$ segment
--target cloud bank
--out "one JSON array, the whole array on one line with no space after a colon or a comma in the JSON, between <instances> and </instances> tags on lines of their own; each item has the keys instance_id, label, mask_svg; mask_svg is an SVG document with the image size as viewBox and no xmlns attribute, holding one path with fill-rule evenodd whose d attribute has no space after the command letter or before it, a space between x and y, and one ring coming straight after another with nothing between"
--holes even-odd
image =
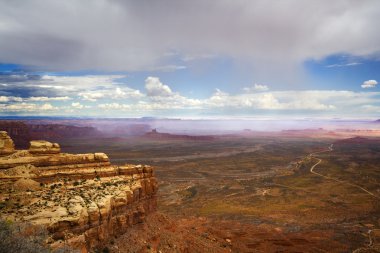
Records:
<instances>
[{"instance_id":1,"label":"cloud bank","mask_svg":"<svg viewBox=\"0 0 380 253\"><path fill-rule=\"evenodd\" d=\"M0 62L15 63L45 70L75 70L90 69L110 71L173 70L185 68L186 63L199 59L209 59L215 57L228 57L238 61L248 62L262 74L269 70L289 71L308 59L321 59L329 55L342 53L364 57L379 57L380 47L380 34L377 29L378 18L380 14L380 1L372 0L340 0L336 1L322 0L301 1L295 0L272 1L262 0L247 1L243 0L227 1L198 0L188 1L167 0L155 1L109 0L51 0L47 1L39 0L12 1L0 0Z\"/></svg>"},{"instance_id":2,"label":"cloud bank","mask_svg":"<svg viewBox=\"0 0 380 253\"><path fill-rule=\"evenodd\" d=\"M120 75L63 76L44 75L30 79L21 74L19 76L13 74L7 77L2 75L3 82L8 79L13 81L0 85L0 113L22 114L31 115L35 114L54 115L64 115L107 116L139 117L148 115L196 116L218 115L222 116L239 115L246 115L255 116L270 113L280 115L286 113L311 116L316 114L345 116L358 114L365 115L376 115L380 106L380 92L359 92L340 90L304 90L270 91L267 86L258 84L254 85L247 90L233 94L217 89L207 97L202 99L186 96L172 89L169 84L163 83L158 77L150 76L146 78L144 88L140 90L129 87L127 83L128 78ZM366 85L374 85L372 81ZM14 80L25 80L22 82Z\"/></svg>"}]
</instances>

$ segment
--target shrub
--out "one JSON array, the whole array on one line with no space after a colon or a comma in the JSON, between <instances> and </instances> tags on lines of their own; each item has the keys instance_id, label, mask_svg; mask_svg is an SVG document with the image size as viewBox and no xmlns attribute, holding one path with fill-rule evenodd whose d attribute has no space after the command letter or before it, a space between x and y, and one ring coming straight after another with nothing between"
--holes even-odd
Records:
<instances>
[{"instance_id":1,"label":"shrub","mask_svg":"<svg viewBox=\"0 0 380 253\"><path fill-rule=\"evenodd\" d=\"M0 220L0 253L46 253L50 252L49 248L44 245L44 241L46 237L46 231L42 229L32 227L25 224L14 224L8 221Z\"/></svg>"},{"instance_id":2,"label":"shrub","mask_svg":"<svg viewBox=\"0 0 380 253\"><path fill-rule=\"evenodd\" d=\"M7 206L5 202L0 202L0 210L5 208Z\"/></svg>"},{"instance_id":3,"label":"shrub","mask_svg":"<svg viewBox=\"0 0 380 253\"><path fill-rule=\"evenodd\" d=\"M0 219L0 253L62 253L79 253L79 251L72 249L65 245L65 246L56 250L52 251L45 243L48 234L46 230L40 227L32 226L26 223L15 223L7 221Z\"/></svg>"}]
</instances>

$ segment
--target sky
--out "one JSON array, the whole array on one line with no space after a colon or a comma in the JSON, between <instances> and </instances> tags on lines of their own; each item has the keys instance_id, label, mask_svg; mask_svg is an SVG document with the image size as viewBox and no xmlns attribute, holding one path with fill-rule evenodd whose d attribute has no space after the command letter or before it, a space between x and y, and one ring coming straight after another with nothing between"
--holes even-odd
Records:
<instances>
[{"instance_id":1,"label":"sky","mask_svg":"<svg viewBox=\"0 0 380 253\"><path fill-rule=\"evenodd\" d=\"M380 11L380 0L309 0L305 1L291 0L217 0L155 0L125 1L119 0L12 0L0 0L0 115L104 117L234 118L362 118L375 119L380 117L380 34L378 30Z\"/></svg>"}]
</instances>

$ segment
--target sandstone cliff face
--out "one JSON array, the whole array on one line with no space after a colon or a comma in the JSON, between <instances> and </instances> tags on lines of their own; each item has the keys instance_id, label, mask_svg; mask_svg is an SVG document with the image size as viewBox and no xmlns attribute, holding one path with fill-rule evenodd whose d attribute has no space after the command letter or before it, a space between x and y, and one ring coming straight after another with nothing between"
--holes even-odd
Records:
<instances>
[{"instance_id":1,"label":"sandstone cliff face","mask_svg":"<svg viewBox=\"0 0 380 253\"><path fill-rule=\"evenodd\" d=\"M30 144L29 152L33 154L56 154L60 153L60 148L59 144L55 143L51 143L47 141L31 141Z\"/></svg>"},{"instance_id":2,"label":"sandstone cliff face","mask_svg":"<svg viewBox=\"0 0 380 253\"><path fill-rule=\"evenodd\" d=\"M5 155L10 154L14 152L14 144L12 140L7 134L5 131L0 131L0 155Z\"/></svg>"},{"instance_id":3,"label":"sandstone cliff face","mask_svg":"<svg viewBox=\"0 0 380 253\"><path fill-rule=\"evenodd\" d=\"M117 166L111 165L107 155L102 153L86 154L71 154L59 153L59 145L46 142L32 142L30 150L13 150L9 142L10 138L3 132L0 137L4 147L0 157L0 210L2 218L27 221L36 224L46 226L50 234L48 242L53 248L57 248L68 245L86 252L105 243L110 239L123 233L130 227L145 220L145 216L156 209L156 199L157 183L150 166L134 165Z\"/></svg>"}]
</instances>

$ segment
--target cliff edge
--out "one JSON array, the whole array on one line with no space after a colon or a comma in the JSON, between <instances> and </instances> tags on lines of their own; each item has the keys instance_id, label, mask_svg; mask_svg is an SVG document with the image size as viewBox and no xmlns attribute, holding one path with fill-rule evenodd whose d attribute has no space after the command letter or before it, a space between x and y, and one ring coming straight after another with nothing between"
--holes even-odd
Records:
<instances>
[{"instance_id":1,"label":"cliff edge","mask_svg":"<svg viewBox=\"0 0 380 253\"><path fill-rule=\"evenodd\" d=\"M156 201L157 183L151 167L143 165L132 165L116 166L111 164L107 155L103 153L75 154L61 153L59 144L42 141L31 141L29 150L15 150L12 139L4 131L0 131L0 212L3 219L15 221L25 221L46 227L49 232L48 244L54 249L67 246L86 252L106 244L111 238L122 234L135 224L144 222L146 215L156 210Z\"/></svg>"}]
</instances>

